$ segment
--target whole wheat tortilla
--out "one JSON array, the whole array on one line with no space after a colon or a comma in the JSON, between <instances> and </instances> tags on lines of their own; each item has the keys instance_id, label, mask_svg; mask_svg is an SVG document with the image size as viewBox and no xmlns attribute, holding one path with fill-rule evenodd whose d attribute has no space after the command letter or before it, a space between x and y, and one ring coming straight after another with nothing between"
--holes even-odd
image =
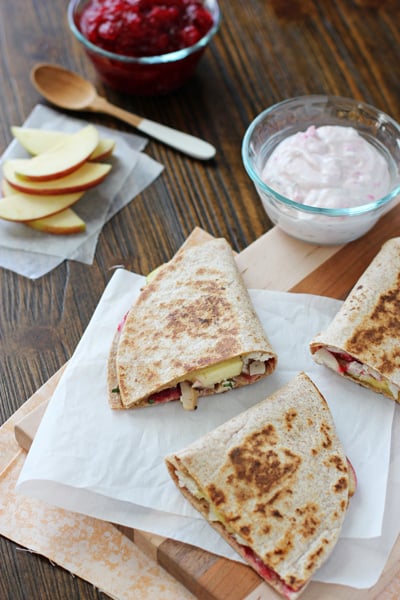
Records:
<instances>
[{"instance_id":1,"label":"whole wheat tortilla","mask_svg":"<svg viewBox=\"0 0 400 600\"><path fill-rule=\"evenodd\" d=\"M313 355L321 348L328 347L347 353L363 364L373 369L400 388L400 236L387 241L359 279L340 309L326 330L316 335L310 343L310 350ZM356 381L366 387L371 387L367 382Z\"/></svg>"},{"instance_id":2,"label":"whole wheat tortilla","mask_svg":"<svg viewBox=\"0 0 400 600\"><path fill-rule=\"evenodd\" d=\"M108 402L110 407L115 410L124 408L121 400L118 383L116 364L117 349L122 329L118 328L114 335L109 353L107 369L108 369L107 375L108 387Z\"/></svg>"},{"instance_id":3,"label":"whole wheat tortilla","mask_svg":"<svg viewBox=\"0 0 400 600\"><path fill-rule=\"evenodd\" d=\"M222 524L209 516L209 507L207 502L194 496L179 480L177 471L189 477L199 485L213 501L214 506L231 527L265 564L276 572L284 583L296 591L289 597L294 598L326 559L337 542L348 504L349 482L348 463L327 403L308 376L303 371L286 385L263 401L225 423L184 449L165 457L166 464L171 476L181 492L238 553L247 559L243 549Z\"/></svg>"},{"instance_id":4,"label":"whole wheat tortilla","mask_svg":"<svg viewBox=\"0 0 400 600\"><path fill-rule=\"evenodd\" d=\"M150 395L175 385L191 372L239 356L243 357L251 353L260 353L265 361L270 358L265 376L274 370L277 358L253 306L249 295L235 262L232 250L226 240L213 238L202 243L184 245L171 261L161 266L153 278L143 289L138 299L129 311L116 348L116 365L117 385L122 406L126 408L148 406L147 400ZM211 394L210 390L203 390L199 395Z\"/></svg>"}]
</instances>

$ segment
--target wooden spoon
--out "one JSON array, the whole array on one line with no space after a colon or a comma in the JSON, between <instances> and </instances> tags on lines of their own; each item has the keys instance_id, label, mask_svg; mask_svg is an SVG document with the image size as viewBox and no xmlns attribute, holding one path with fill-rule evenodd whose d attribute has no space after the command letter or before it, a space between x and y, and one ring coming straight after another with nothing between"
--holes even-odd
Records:
<instances>
[{"instance_id":1,"label":"wooden spoon","mask_svg":"<svg viewBox=\"0 0 400 600\"><path fill-rule=\"evenodd\" d=\"M214 157L216 150L211 144L193 136L144 118L124 110L108 102L106 98L98 95L96 89L91 83L80 76L58 65L50 64L38 64L31 70L31 81L39 93L50 102L61 108L80 111L86 110L109 114L133 126L142 132L192 157L203 160L207 160Z\"/></svg>"}]
</instances>

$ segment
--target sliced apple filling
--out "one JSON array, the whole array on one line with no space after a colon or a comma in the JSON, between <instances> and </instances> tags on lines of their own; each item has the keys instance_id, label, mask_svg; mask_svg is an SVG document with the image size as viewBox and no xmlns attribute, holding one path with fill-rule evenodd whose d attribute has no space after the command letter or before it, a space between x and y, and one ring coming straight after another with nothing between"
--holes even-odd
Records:
<instances>
[{"instance_id":1,"label":"sliced apple filling","mask_svg":"<svg viewBox=\"0 0 400 600\"><path fill-rule=\"evenodd\" d=\"M239 356L193 371L180 380L176 381L173 387L166 388L150 396L147 401L149 404L167 402L180 399L185 410L194 410L197 406L197 401L199 396L214 393L219 393L224 392L239 386L244 383L255 382L267 372L270 356L259 353L253 353L243 358Z\"/></svg>"},{"instance_id":2,"label":"sliced apple filling","mask_svg":"<svg viewBox=\"0 0 400 600\"><path fill-rule=\"evenodd\" d=\"M371 367L362 363L347 353L337 351L333 348L326 347L318 349L314 354L314 358L317 363L322 364L333 370L350 378L356 382L364 385L379 393L382 393L398 402L400 401L400 388Z\"/></svg>"}]
</instances>

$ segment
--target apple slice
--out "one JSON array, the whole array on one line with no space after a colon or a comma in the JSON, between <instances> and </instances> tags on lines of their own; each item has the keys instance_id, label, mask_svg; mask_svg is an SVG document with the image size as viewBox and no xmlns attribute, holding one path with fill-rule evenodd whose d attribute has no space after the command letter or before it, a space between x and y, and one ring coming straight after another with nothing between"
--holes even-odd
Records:
<instances>
[{"instance_id":1,"label":"apple slice","mask_svg":"<svg viewBox=\"0 0 400 600\"><path fill-rule=\"evenodd\" d=\"M19 179L16 173L18 168L24 168L19 164L32 159L8 159L3 166L3 174L8 183L15 189L21 192L40 196L60 194L66 194L76 192L81 192L93 187L103 181L111 169L111 165L103 163L93 162L87 162L77 169L65 177L47 181L31 181Z\"/></svg>"},{"instance_id":2,"label":"apple slice","mask_svg":"<svg viewBox=\"0 0 400 600\"><path fill-rule=\"evenodd\" d=\"M9 196L9 195L18 193L18 191L10 185L4 177L1 182L1 192L2 196Z\"/></svg>"},{"instance_id":3,"label":"apple slice","mask_svg":"<svg viewBox=\"0 0 400 600\"><path fill-rule=\"evenodd\" d=\"M11 131L13 135L18 141L24 149L34 156L48 151L68 138L73 134L58 131L12 126ZM96 147L89 157L89 160L97 160L111 155L115 147L115 141L110 138L100 138Z\"/></svg>"},{"instance_id":4,"label":"apple slice","mask_svg":"<svg viewBox=\"0 0 400 600\"><path fill-rule=\"evenodd\" d=\"M84 164L97 146L99 139L98 132L94 126L88 125L76 133L72 134L68 137L48 150L32 158L20 163L16 169L16 173L18 177L32 181L47 181L63 177L72 172Z\"/></svg>"},{"instance_id":5,"label":"apple slice","mask_svg":"<svg viewBox=\"0 0 400 600\"><path fill-rule=\"evenodd\" d=\"M97 160L105 158L111 156L115 148L116 141L110 138L100 138L98 144L92 154L90 155L89 160Z\"/></svg>"},{"instance_id":6,"label":"apple slice","mask_svg":"<svg viewBox=\"0 0 400 600\"><path fill-rule=\"evenodd\" d=\"M68 208L51 216L24 223L28 226L34 229L42 232L60 235L73 234L83 232L86 228L86 224L72 209Z\"/></svg>"},{"instance_id":7,"label":"apple slice","mask_svg":"<svg viewBox=\"0 0 400 600\"><path fill-rule=\"evenodd\" d=\"M61 235L80 233L86 230L86 223L70 208L68 208L50 216L30 221L24 222L25 225L42 232ZM15 195L19 193L19 192L10 186L4 178L1 183L1 189L4 196ZM37 200L37 195L33 197Z\"/></svg>"},{"instance_id":8,"label":"apple slice","mask_svg":"<svg viewBox=\"0 0 400 600\"><path fill-rule=\"evenodd\" d=\"M28 194L13 194L0 198L0 218L5 220L17 222L25 222L44 218L60 212L70 207L74 204L82 197L83 193L76 193L72 194L68 194L40 197Z\"/></svg>"}]
</instances>

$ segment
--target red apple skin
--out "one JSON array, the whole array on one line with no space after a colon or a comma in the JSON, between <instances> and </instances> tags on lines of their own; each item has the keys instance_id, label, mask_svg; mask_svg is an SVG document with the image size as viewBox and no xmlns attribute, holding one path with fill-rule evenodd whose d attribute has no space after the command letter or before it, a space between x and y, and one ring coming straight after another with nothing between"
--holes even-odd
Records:
<instances>
[{"instance_id":1,"label":"red apple skin","mask_svg":"<svg viewBox=\"0 0 400 600\"><path fill-rule=\"evenodd\" d=\"M88 160L91 161L98 161L109 157L113 154L115 147L115 141L111 140L107 138L108 139L100 139L98 145L90 156ZM105 144L102 152L100 149L103 142Z\"/></svg>"},{"instance_id":2,"label":"red apple skin","mask_svg":"<svg viewBox=\"0 0 400 600\"><path fill-rule=\"evenodd\" d=\"M82 198L83 193L79 193L51 196L44 196L40 197L32 195L20 193L21 194L11 194L0 199L0 218L7 221L23 223L51 216L60 212L70 207Z\"/></svg>"},{"instance_id":3,"label":"red apple skin","mask_svg":"<svg viewBox=\"0 0 400 600\"><path fill-rule=\"evenodd\" d=\"M355 470L352 464L348 458L349 457L346 457L348 465L349 471L349 498L350 498L355 494L357 487L357 478Z\"/></svg>"},{"instance_id":4,"label":"red apple skin","mask_svg":"<svg viewBox=\"0 0 400 600\"><path fill-rule=\"evenodd\" d=\"M48 152L51 148L67 139L72 134L59 131L37 129L12 126L11 131L13 135L27 152L34 156L44 152ZM111 156L115 148L115 140L108 138L100 138L98 144L87 160L98 161Z\"/></svg>"},{"instance_id":5,"label":"red apple skin","mask_svg":"<svg viewBox=\"0 0 400 600\"><path fill-rule=\"evenodd\" d=\"M86 229L86 224L71 208L67 208L57 213L50 216L34 220L20 222L23 224L33 229L46 233L57 235L70 235L84 232ZM11 187L5 179L2 179L1 184L1 192L2 196L16 195L20 192Z\"/></svg>"},{"instance_id":6,"label":"red apple skin","mask_svg":"<svg viewBox=\"0 0 400 600\"><path fill-rule=\"evenodd\" d=\"M64 177L78 169L85 163L97 146L99 141L99 136L96 128L92 125L88 125L77 132L61 140L61 142L48 150L48 151L35 156L32 158L19 161L16 165L15 171L17 176L22 179L35 182L48 181Z\"/></svg>"},{"instance_id":7,"label":"red apple skin","mask_svg":"<svg viewBox=\"0 0 400 600\"><path fill-rule=\"evenodd\" d=\"M48 175L36 176L29 176L22 173L17 173L18 177L22 180L30 182L41 182L52 181L57 179L62 178L77 170L87 162L87 157L81 161L68 168L62 170L56 173L56 175L52 174Z\"/></svg>"},{"instance_id":8,"label":"red apple skin","mask_svg":"<svg viewBox=\"0 0 400 600\"><path fill-rule=\"evenodd\" d=\"M84 221L78 217L72 209L68 208L52 216L23 223L27 226L38 231L55 235L69 235L84 232L86 229L86 225Z\"/></svg>"},{"instance_id":9,"label":"red apple skin","mask_svg":"<svg viewBox=\"0 0 400 600\"><path fill-rule=\"evenodd\" d=\"M11 187L20 192L42 196L45 195L64 194L85 191L97 185L103 181L111 169L111 165L103 163L91 162L87 162L76 171L65 177L54 180L41 182L34 182L21 180L16 176L13 167L13 161L5 161L3 168L3 176ZM96 175L89 175L94 171Z\"/></svg>"}]
</instances>

